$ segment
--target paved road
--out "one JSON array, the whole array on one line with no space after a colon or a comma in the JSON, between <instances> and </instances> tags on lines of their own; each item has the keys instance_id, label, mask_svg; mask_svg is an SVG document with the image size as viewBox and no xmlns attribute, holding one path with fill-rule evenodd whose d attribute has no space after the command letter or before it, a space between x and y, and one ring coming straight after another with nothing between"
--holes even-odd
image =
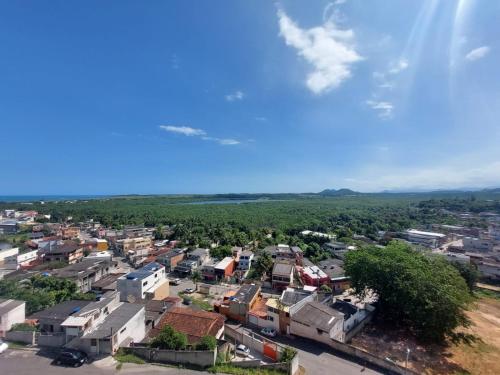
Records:
<instances>
[{"instance_id":1,"label":"paved road","mask_svg":"<svg viewBox=\"0 0 500 375\"><path fill-rule=\"evenodd\" d=\"M371 368L365 367L364 364L357 362L341 353L334 352L331 348L326 345L310 340L297 337L291 337L283 335L279 335L271 340L297 349L299 356L300 365L304 367L307 375L320 375L333 374L337 375L370 374L368 375L384 374L384 372ZM252 331L246 327L243 330ZM259 333L256 329L255 333Z\"/></svg>"},{"instance_id":2,"label":"paved road","mask_svg":"<svg viewBox=\"0 0 500 375\"><path fill-rule=\"evenodd\" d=\"M124 364L120 370L116 370L116 363L110 360L99 361L99 363L86 364L78 368L58 366L52 364L53 358L49 353L23 350L10 350L0 355L0 374L4 375L40 375L74 375L111 375L118 374L122 375L133 374L143 375L144 374L181 375L208 375L208 372L204 372L163 366Z\"/></svg>"}]
</instances>

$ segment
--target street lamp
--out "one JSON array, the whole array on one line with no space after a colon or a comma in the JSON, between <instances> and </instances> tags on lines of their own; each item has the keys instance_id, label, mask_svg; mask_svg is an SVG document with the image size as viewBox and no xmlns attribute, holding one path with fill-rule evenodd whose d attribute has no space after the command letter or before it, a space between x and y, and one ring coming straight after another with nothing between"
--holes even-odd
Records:
<instances>
[{"instance_id":1,"label":"street lamp","mask_svg":"<svg viewBox=\"0 0 500 375\"><path fill-rule=\"evenodd\" d=\"M409 356L411 351L410 348L407 347L406 351L406 355L405 370L405 375L407 372L408 366Z\"/></svg>"}]
</instances>

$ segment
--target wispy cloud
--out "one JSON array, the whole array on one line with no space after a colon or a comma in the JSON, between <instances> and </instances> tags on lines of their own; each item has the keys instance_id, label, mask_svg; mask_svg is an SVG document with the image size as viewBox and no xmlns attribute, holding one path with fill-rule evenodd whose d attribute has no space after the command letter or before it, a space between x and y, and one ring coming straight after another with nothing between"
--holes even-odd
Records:
<instances>
[{"instance_id":1,"label":"wispy cloud","mask_svg":"<svg viewBox=\"0 0 500 375\"><path fill-rule=\"evenodd\" d=\"M315 94L321 94L339 87L343 82L351 77L352 73L351 69L353 64L363 59L356 51L353 43L354 37L354 32L350 29L340 30L330 17L323 25L309 29L302 29L280 9L277 14L279 20L280 34L284 39L286 44L297 49L299 55L312 65L313 71L307 75L306 86Z\"/></svg>"},{"instance_id":2,"label":"wispy cloud","mask_svg":"<svg viewBox=\"0 0 500 375\"><path fill-rule=\"evenodd\" d=\"M220 138L208 136L206 132L202 129L198 129L190 127L184 126L178 126L162 125L158 127L165 131L173 133L180 134L186 136L191 136L200 137L201 140L206 141L210 141L215 142L221 145L236 145L242 143L236 139L228 138Z\"/></svg>"},{"instance_id":3,"label":"wispy cloud","mask_svg":"<svg viewBox=\"0 0 500 375\"><path fill-rule=\"evenodd\" d=\"M177 54L173 54L171 58L171 68L176 70L180 68L180 60Z\"/></svg>"},{"instance_id":4,"label":"wispy cloud","mask_svg":"<svg viewBox=\"0 0 500 375\"><path fill-rule=\"evenodd\" d=\"M207 133L203 130L185 126L178 126L162 125L161 124L160 129L170 132L180 134L187 136L202 136L206 134Z\"/></svg>"},{"instance_id":5,"label":"wispy cloud","mask_svg":"<svg viewBox=\"0 0 500 375\"><path fill-rule=\"evenodd\" d=\"M226 101L233 102L233 101L242 100L245 96L244 92L240 90L238 90L233 93L231 93L225 96Z\"/></svg>"},{"instance_id":6,"label":"wispy cloud","mask_svg":"<svg viewBox=\"0 0 500 375\"><path fill-rule=\"evenodd\" d=\"M394 106L391 102L387 101L366 100L366 104L369 106L378 113L379 118L387 119L392 117Z\"/></svg>"},{"instance_id":7,"label":"wispy cloud","mask_svg":"<svg viewBox=\"0 0 500 375\"><path fill-rule=\"evenodd\" d=\"M204 136L206 137L202 137L202 140L207 141L211 141L219 143L221 145L236 145L241 143L241 142L235 139L225 138L210 137Z\"/></svg>"},{"instance_id":8,"label":"wispy cloud","mask_svg":"<svg viewBox=\"0 0 500 375\"><path fill-rule=\"evenodd\" d=\"M483 46L478 48L477 48L470 51L465 57L468 61L475 61L481 59L487 55L490 51L490 47L488 46Z\"/></svg>"},{"instance_id":9,"label":"wispy cloud","mask_svg":"<svg viewBox=\"0 0 500 375\"><path fill-rule=\"evenodd\" d=\"M267 117L259 116L254 118L256 119L254 120L261 122L267 122L268 120L268 118Z\"/></svg>"}]
</instances>

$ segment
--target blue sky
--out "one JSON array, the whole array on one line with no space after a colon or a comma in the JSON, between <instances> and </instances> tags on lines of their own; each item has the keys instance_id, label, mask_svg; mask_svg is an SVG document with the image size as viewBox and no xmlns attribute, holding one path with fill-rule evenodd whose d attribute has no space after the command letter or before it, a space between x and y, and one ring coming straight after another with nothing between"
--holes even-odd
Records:
<instances>
[{"instance_id":1,"label":"blue sky","mask_svg":"<svg viewBox=\"0 0 500 375\"><path fill-rule=\"evenodd\" d=\"M0 133L2 141L0 194L64 194L302 192L345 187L363 191L427 189L500 186L500 2L472 0L372 1L200 1L17 1L0 3Z\"/></svg>"}]
</instances>

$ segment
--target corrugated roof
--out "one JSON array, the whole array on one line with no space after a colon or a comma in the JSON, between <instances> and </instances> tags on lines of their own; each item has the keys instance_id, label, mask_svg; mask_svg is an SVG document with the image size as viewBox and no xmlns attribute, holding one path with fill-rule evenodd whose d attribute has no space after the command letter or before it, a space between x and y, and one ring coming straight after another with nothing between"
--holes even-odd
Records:
<instances>
[{"instance_id":1,"label":"corrugated roof","mask_svg":"<svg viewBox=\"0 0 500 375\"><path fill-rule=\"evenodd\" d=\"M94 338L99 339L109 337L118 331L127 324L127 322L140 312L140 311L145 309L143 305L138 304L126 303L122 303L121 305L108 315L104 321L93 330L83 336L83 338L88 339Z\"/></svg>"}]
</instances>

